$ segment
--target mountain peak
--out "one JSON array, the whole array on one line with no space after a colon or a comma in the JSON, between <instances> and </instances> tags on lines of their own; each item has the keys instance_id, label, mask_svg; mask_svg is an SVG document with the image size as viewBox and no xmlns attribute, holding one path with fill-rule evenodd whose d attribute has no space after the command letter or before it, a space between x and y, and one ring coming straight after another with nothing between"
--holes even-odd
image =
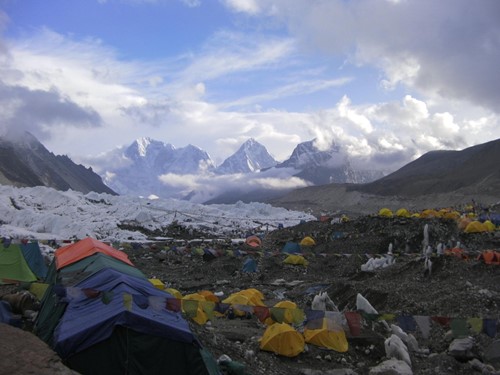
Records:
<instances>
[{"instance_id":1,"label":"mountain peak","mask_svg":"<svg viewBox=\"0 0 500 375\"><path fill-rule=\"evenodd\" d=\"M217 172L221 174L225 174L246 173L255 172L259 170L272 167L277 164L276 160L270 155L265 147L254 139L250 138L242 144L236 152L228 158L217 168Z\"/></svg>"}]
</instances>

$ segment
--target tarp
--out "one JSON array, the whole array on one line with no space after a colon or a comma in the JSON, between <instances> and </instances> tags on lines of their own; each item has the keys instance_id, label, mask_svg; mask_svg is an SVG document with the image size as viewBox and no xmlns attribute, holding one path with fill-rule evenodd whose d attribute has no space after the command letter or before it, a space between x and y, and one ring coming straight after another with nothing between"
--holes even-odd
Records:
<instances>
[{"instance_id":1,"label":"tarp","mask_svg":"<svg viewBox=\"0 0 500 375\"><path fill-rule=\"evenodd\" d=\"M145 306L139 302L149 299L133 298L136 296L172 298L171 295L156 288L146 279L141 279L122 274L112 269L104 269L85 280L78 285L79 289L83 290L87 289L112 292L112 295L108 303L104 303L100 298L90 298L83 293L70 301L62 318L54 331L54 348L62 358L81 351L111 336L116 325L130 328L134 331L188 343L193 342L194 338L187 323L180 314L163 309L158 311L151 306ZM132 296L129 307L124 302L124 293Z\"/></svg>"},{"instance_id":2,"label":"tarp","mask_svg":"<svg viewBox=\"0 0 500 375\"><path fill-rule=\"evenodd\" d=\"M299 243L288 241L284 246L282 250L282 252L292 254L301 253L301 248Z\"/></svg>"},{"instance_id":3,"label":"tarp","mask_svg":"<svg viewBox=\"0 0 500 375\"><path fill-rule=\"evenodd\" d=\"M57 270L61 268L78 261L95 253L100 252L113 257L133 266L132 262L128 258L128 256L124 252L117 250L110 246L98 240L89 237L73 244L59 248L55 253Z\"/></svg>"},{"instance_id":4,"label":"tarp","mask_svg":"<svg viewBox=\"0 0 500 375\"><path fill-rule=\"evenodd\" d=\"M13 281L31 282L37 280L37 278L28 265L18 244L11 244L6 248L3 243L0 246L0 281L8 282Z\"/></svg>"},{"instance_id":5,"label":"tarp","mask_svg":"<svg viewBox=\"0 0 500 375\"><path fill-rule=\"evenodd\" d=\"M279 355L290 357L294 357L303 352L305 346L304 337L292 327L285 323L275 323L267 327L267 328L260 340L260 349L263 350L272 352Z\"/></svg>"}]
</instances>

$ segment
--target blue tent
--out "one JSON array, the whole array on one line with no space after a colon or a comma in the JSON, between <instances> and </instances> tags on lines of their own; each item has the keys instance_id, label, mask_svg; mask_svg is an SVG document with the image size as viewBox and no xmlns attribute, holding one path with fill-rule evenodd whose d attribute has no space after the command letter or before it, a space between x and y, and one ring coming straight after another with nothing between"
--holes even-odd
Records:
<instances>
[{"instance_id":1,"label":"blue tent","mask_svg":"<svg viewBox=\"0 0 500 375\"><path fill-rule=\"evenodd\" d=\"M28 265L34 274L40 279L45 279L47 272L47 267L44 259L41 252L38 242L29 242L27 243L21 243L20 246L24 257Z\"/></svg>"},{"instance_id":2,"label":"blue tent","mask_svg":"<svg viewBox=\"0 0 500 375\"><path fill-rule=\"evenodd\" d=\"M244 262L243 264L242 271L245 272L257 272L257 262L252 258L247 258Z\"/></svg>"},{"instance_id":3,"label":"blue tent","mask_svg":"<svg viewBox=\"0 0 500 375\"><path fill-rule=\"evenodd\" d=\"M288 241L284 246L282 250L283 253L295 254L296 253L301 253L301 248L299 243Z\"/></svg>"},{"instance_id":4,"label":"blue tent","mask_svg":"<svg viewBox=\"0 0 500 375\"><path fill-rule=\"evenodd\" d=\"M178 374L206 374L211 373L202 357L201 346L191 331L187 322L180 313L167 310L165 302L171 295L154 287L149 281L121 273L113 269L103 269L78 284L77 289L72 298L68 295L69 301L63 316L54 331L53 344L56 351L71 368L82 373L102 374L141 373L160 373L166 369Z\"/></svg>"}]
</instances>

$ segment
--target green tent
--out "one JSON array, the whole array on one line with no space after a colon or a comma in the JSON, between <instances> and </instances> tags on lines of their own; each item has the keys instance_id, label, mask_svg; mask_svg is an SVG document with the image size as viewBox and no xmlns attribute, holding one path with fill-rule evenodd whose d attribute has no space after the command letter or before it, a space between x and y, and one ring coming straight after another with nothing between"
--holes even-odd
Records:
<instances>
[{"instance_id":1,"label":"green tent","mask_svg":"<svg viewBox=\"0 0 500 375\"><path fill-rule=\"evenodd\" d=\"M23 252L18 244L11 244L5 247L5 243L0 243L0 283L17 282L32 282L37 280L37 278L28 265L23 255Z\"/></svg>"}]
</instances>

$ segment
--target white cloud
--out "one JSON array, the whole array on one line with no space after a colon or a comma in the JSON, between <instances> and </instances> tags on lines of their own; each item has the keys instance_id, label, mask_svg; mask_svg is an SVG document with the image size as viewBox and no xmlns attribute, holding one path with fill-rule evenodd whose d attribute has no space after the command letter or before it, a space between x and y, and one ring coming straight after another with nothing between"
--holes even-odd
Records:
<instances>
[{"instance_id":1,"label":"white cloud","mask_svg":"<svg viewBox=\"0 0 500 375\"><path fill-rule=\"evenodd\" d=\"M224 3L229 7L238 12L248 13L254 15L260 12L261 9L258 1L254 0L223 0Z\"/></svg>"}]
</instances>

